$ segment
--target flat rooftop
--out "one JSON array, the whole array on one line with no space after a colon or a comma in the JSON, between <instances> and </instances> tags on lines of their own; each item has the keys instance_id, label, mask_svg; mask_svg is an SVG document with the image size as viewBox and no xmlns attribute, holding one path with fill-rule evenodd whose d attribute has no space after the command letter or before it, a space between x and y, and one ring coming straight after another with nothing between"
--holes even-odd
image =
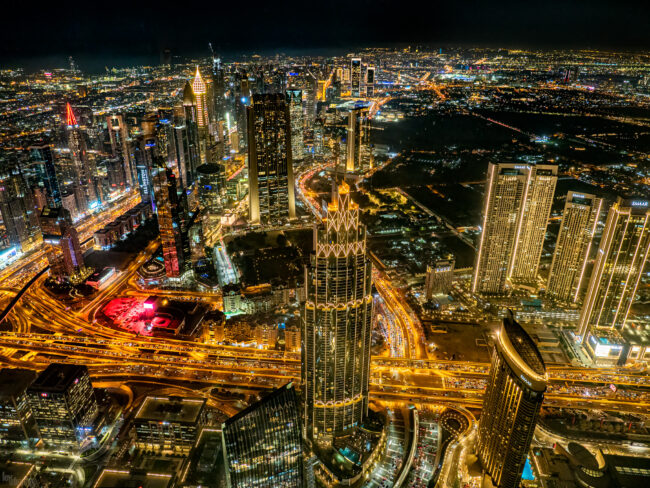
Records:
<instances>
[{"instance_id":1,"label":"flat rooftop","mask_svg":"<svg viewBox=\"0 0 650 488\"><path fill-rule=\"evenodd\" d=\"M30 474L35 467L33 464L21 462L2 462L0 465L0 473L3 473L0 477L0 488L14 488L22 483Z\"/></svg>"},{"instance_id":2,"label":"flat rooftop","mask_svg":"<svg viewBox=\"0 0 650 488\"><path fill-rule=\"evenodd\" d=\"M29 387L36 378L37 374L35 371L23 369L14 369L4 368L0 370L0 398L11 398L21 394Z\"/></svg>"},{"instance_id":3,"label":"flat rooftop","mask_svg":"<svg viewBox=\"0 0 650 488\"><path fill-rule=\"evenodd\" d=\"M179 397L161 397L147 396L136 413L135 419L147 421L191 423L195 423L198 419L206 403L205 399Z\"/></svg>"},{"instance_id":4,"label":"flat rooftop","mask_svg":"<svg viewBox=\"0 0 650 488\"><path fill-rule=\"evenodd\" d=\"M30 391L40 392L45 391L55 393L63 393L71 386L73 382L87 373L87 367L79 365L51 363L44 371L43 370L29 388Z\"/></svg>"},{"instance_id":5,"label":"flat rooftop","mask_svg":"<svg viewBox=\"0 0 650 488\"><path fill-rule=\"evenodd\" d=\"M144 473L136 472L132 473L128 471L108 469L105 469L100 475L93 488L166 488L171 487L173 478L172 474Z\"/></svg>"}]
</instances>

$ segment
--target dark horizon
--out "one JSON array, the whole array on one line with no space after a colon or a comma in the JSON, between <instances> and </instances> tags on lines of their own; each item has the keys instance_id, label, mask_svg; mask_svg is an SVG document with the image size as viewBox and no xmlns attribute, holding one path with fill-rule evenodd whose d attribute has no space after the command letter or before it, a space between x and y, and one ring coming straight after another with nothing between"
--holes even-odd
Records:
<instances>
[{"instance_id":1,"label":"dark horizon","mask_svg":"<svg viewBox=\"0 0 650 488\"><path fill-rule=\"evenodd\" d=\"M635 51L650 50L650 30L646 28L650 10L648 3L624 1L613 3L603 0L565 2L560 0L548 0L543 7L507 0L494 4L473 0L454 5L433 0L429 2L401 1L398 5L386 0L363 0L354 4L337 0L328 3L283 6L271 8L267 2L252 0L244 10L237 4L203 5L196 1L185 9L179 3L147 2L131 5L111 4L112 9L87 3L71 7L48 3L32 6L37 13L27 22L8 22L0 33L0 67L31 67L49 59L65 67L69 56L74 56L82 70L86 58L91 59L87 71L103 70L103 66L124 66L124 58L156 63L163 49L170 49L174 56L209 56L208 42L225 57L243 54L298 51L317 51L346 52L364 47L403 45L449 46L454 45L540 49L592 49ZM25 18L24 5L14 0L4 6L5 18Z\"/></svg>"}]
</instances>

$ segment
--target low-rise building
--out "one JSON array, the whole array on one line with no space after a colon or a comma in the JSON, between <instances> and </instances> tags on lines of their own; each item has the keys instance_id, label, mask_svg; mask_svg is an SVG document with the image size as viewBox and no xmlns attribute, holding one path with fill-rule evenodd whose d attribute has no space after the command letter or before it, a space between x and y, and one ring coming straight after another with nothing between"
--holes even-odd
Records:
<instances>
[{"instance_id":1,"label":"low-rise building","mask_svg":"<svg viewBox=\"0 0 650 488\"><path fill-rule=\"evenodd\" d=\"M138 410L133 420L136 436L136 447L140 449L152 449L158 452L188 454L194 444L201 429L205 423L205 399L178 397L165 397L147 396Z\"/></svg>"}]
</instances>

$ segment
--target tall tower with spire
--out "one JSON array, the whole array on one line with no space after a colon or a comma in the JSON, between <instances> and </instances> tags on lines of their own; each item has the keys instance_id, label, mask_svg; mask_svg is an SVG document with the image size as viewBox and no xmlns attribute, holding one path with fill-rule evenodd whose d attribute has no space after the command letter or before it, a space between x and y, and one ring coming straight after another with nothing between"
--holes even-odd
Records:
<instances>
[{"instance_id":1,"label":"tall tower with spire","mask_svg":"<svg viewBox=\"0 0 650 488\"><path fill-rule=\"evenodd\" d=\"M314 251L305 272L306 300L301 311L302 331L302 369L304 434L307 439L321 445L330 445L337 436L349 433L364 421L368 410L369 368L373 306L371 290L372 266L367 253L365 227L359 221L359 207L351 201L349 186L343 182L335 192L322 223L314 229Z\"/></svg>"},{"instance_id":2,"label":"tall tower with spire","mask_svg":"<svg viewBox=\"0 0 650 488\"><path fill-rule=\"evenodd\" d=\"M201 163L208 163L208 147L209 125L209 116L207 102L207 87L197 65L194 79L191 86L193 94L196 113L196 123L198 128Z\"/></svg>"},{"instance_id":3,"label":"tall tower with spire","mask_svg":"<svg viewBox=\"0 0 650 488\"><path fill-rule=\"evenodd\" d=\"M74 186L79 188L86 198L88 206L97 201L97 194L95 188L94 179L96 171L94 163L92 159L88 157L85 139L81 130L78 124L70 103L66 103L66 127L68 139L68 145L72 162L75 181ZM81 211L85 212L88 208L82 208Z\"/></svg>"}]
</instances>

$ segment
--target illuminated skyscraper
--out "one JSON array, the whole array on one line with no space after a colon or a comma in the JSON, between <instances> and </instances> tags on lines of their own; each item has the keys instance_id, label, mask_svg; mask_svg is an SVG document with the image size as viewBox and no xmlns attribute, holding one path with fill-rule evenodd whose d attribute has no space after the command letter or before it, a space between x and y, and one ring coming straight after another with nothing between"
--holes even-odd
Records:
<instances>
[{"instance_id":1,"label":"illuminated skyscraper","mask_svg":"<svg viewBox=\"0 0 650 488\"><path fill-rule=\"evenodd\" d=\"M455 260L453 259L445 259L437 260L432 264L427 266L427 269L425 283L425 299L430 300L433 295L446 294L450 292L452 285L454 272Z\"/></svg>"},{"instance_id":2,"label":"illuminated skyscraper","mask_svg":"<svg viewBox=\"0 0 650 488\"><path fill-rule=\"evenodd\" d=\"M61 198L60 189L56 172L51 145L40 145L38 146L31 146L29 149L31 159L36 167L37 185L45 190L48 206L56 207L61 205Z\"/></svg>"},{"instance_id":3,"label":"illuminated skyscraper","mask_svg":"<svg viewBox=\"0 0 650 488\"><path fill-rule=\"evenodd\" d=\"M198 65L197 65L195 76L192 83L192 90L196 106L197 116L197 124L200 129L207 127L209 122L208 111L206 100L207 96L207 87L200 73Z\"/></svg>"},{"instance_id":4,"label":"illuminated skyscraper","mask_svg":"<svg viewBox=\"0 0 650 488\"><path fill-rule=\"evenodd\" d=\"M34 248L42 242L42 237L39 226L36 206L33 201L31 193L27 189L26 184L18 163L14 161L4 161L0 159L0 213L9 243L18 247L20 251L26 252Z\"/></svg>"},{"instance_id":5,"label":"illuminated skyscraper","mask_svg":"<svg viewBox=\"0 0 650 488\"><path fill-rule=\"evenodd\" d=\"M47 447L79 448L90 435L94 434L94 420L98 412L98 407L91 382L87 367L78 365L52 363L40 373L35 381L27 390L28 400L42 439Z\"/></svg>"},{"instance_id":6,"label":"illuminated skyscraper","mask_svg":"<svg viewBox=\"0 0 650 488\"><path fill-rule=\"evenodd\" d=\"M286 93L287 102L289 109L291 128L291 148L294 161L299 161L303 159L304 155L304 143L303 132L304 128L303 117L302 90L287 90Z\"/></svg>"},{"instance_id":7,"label":"illuminated skyscraper","mask_svg":"<svg viewBox=\"0 0 650 488\"><path fill-rule=\"evenodd\" d=\"M248 110L248 132L249 136L248 159L250 218L251 222L265 225L278 223L295 217L295 204L293 166L289 109L283 94L260 94L253 97L252 103Z\"/></svg>"},{"instance_id":8,"label":"illuminated skyscraper","mask_svg":"<svg viewBox=\"0 0 650 488\"><path fill-rule=\"evenodd\" d=\"M349 111L348 119L347 136L346 135L347 145L346 172L357 172L366 170L370 168L372 164L372 160L370 144L370 121L368 117L368 107L357 107Z\"/></svg>"},{"instance_id":9,"label":"illuminated skyscraper","mask_svg":"<svg viewBox=\"0 0 650 488\"><path fill-rule=\"evenodd\" d=\"M507 278L514 283L535 284L557 178L557 165L533 165L506 163L491 163L489 166L483 212L483 222L472 287L473 292L483 294L499 294L505 291Z\"/></svg>"},{"instance_id":10,"label":"illuminated skyscraper","mask_svg":"<svg viewBox=\"0 0 650 488\"><path fill-rule=\"evenodd\" d=\"M366 81L365 85L366 89L366 97L370 98L374 97L375 79L375 67L368 66L366 72Z\"/></svg>"},{"instance_id":11,"label":"illuminated skyscraper","mask_svg":"<svg viewBox=\"0 0 650 488\"><path fill-rule=\"evenodd\" d=\"M518 219L528 181L528 171L526 166L511 164L489 163L484 201L482 226L472 285L472 292L483 294L495 294L505 292L507 274L518 226Z\"/></svg>"},{"instance_id":12,"label":"illuminated skyscraper","mask_svg":"<svg viewBox=\"0 0 650 488\"><path fill-rule=\"evenodd\" d=\"M115 114L107 116L107 125L110 138L112 153L113 156L118 158L122 161L126 186L133 189L137 184L137 176L134 164L132 160L129 142L128 128L122 114Z\"/></svg>"},{"instance_id":13,"label":"illuminated skyscraper","mask_svg":"<svg viewBox=\"0 0 650 488\"><path fill-rule=\"evenodd\" d=\"M222 426L222 435L229 486L233 488L304 488L305 484L300 423L300 412L295 388L289 383L227 420Z\"/></svg>"},{"instance_id":14,"label":"illuminated skyscraper","mask_svg":"<svg viewBox=\"0 0 650 488\"><path fill-rule=\"evenodd\" d=\"M86 200L86 206L79 209L82 212L86 212L89 206L94 204L98 200L94 182L95 172L94 161L88 157L86 143L85 139L69 103L66 104L66 122L68 137L68 143L75 181L74 183L82 189Z\"/></svg>"},{"instance_id":15,"label":"illuminated skyscraper","mask_svg":"<svg viewBox=\"0 0 650 488\"><path fill-rule=\"evenodd\" d=\"M549 217L557 181L557 166L540 164L529 167L528 182L523 201L523 205L519 219L517 233L509 273L509 278L513 283L536 284L538 269L542 251Z\"/></svg>"},{"instance_id":16,"label":"illuminated skyscraper","mask_svg":"<svg viewBox=\"0 0 650 488\"><path fill-rule=\"evenodd\" d=\"M350 75L351 97L359 97L361 92L361 79L362 81L361 72L361 58L352 58L350 65Z\"/></svg>"},{"instance_id":17,"label":"illuminated skyscraper","mask_svg":"<svg viewBox=\"0 0 650 488\"><path fill-rule=\"evenodd\" d=\"M614 329L619 330L625 327L626 321L647 261L650 248L650 210L648 201L640 198L625 199L619 197L614 205L610 208L582 309L578 326L578 333L584 342L588 333L594 329Z\"/></svg>"},{"instance_id":18,"label":"illuminated skyscraper","mask_svg":"<svg viewBox=\"0 0 650 488\"><path fill-rule=\"evenodd\" d=\"M547 296L565 303L574 303L579 301L584 279L585 270L602 205L602 200L590 194L582 194L570 191L567 195L561 224L549 276L548 284L546 292Z\"/></svg>"},{"instance_id":19,"label":"illuminated skyscraper","mask_svg":"<svg viewBox=\"0 0 650 488\"><path fill-rule=\"evenodd\" d=\"M348 185L343 183L329 205L322 224L314 229L314 250L310 265L306 268L305 285L306 300L302 308L301 318L303 407L304 436L320 444L330 444L335 436L348 432L362 423L367 414L368 402L369 368L373 306L371 290L372 270L366 247L366 229L359 221L359 207L351 201Z\"/></svg>"},{"instance_id":20,"label":"illuminated skyscraper","mask_svg":"<svg viewBox=\"0 0 650 488\"><path fill-rule=\"evenodd\" d=\"M196 119L199 141L199 151L201 163L208 163L208 149L209 127L209 118L207 96L207 87L203 79L197 66L195 76L192 85L192 89L196 110Z\"/></svg>"},{"instance_id":21,"label":"illuminated skyscraper","mask_svg":"<svg viewBox=\"0 0 650 488\"><path fill-rule=\"evenodd\" d=\"M544 362L534 342L511 315L503 320L503 325L497 335L496 343L493 351L489 376L479 423L476 450L480 462L485 472L491 479L493 486L501 488L515 488L519 485L546 388L547 379Z\"/></svg>"},{"instance_id":22,"label":"illuminated skyscraper","mask_svg":"<svg viewBox=\"0 0 650 488\"><path fill-rule=\"evenodd\" d=\"M84 265L83 253L82 253L77 231L73 226L66 226L62 236L60 245L63 256L63 261L67 276L70 276L78 272Z\"/></svg>"},{"instance_id":23,"label":"illuminated skyscraper","mask_svg":"<svg viewBox=\"0 0 650 488\"><path fill-rule=\"evenodd\" d=\"M154 180L156 205L160 236L166 273L168 278L178 278L184 272L183 229L181 223L181 214L182 210L177 191L176 177L171 169L160 166Z\"/></svg>"}]
</instances>

